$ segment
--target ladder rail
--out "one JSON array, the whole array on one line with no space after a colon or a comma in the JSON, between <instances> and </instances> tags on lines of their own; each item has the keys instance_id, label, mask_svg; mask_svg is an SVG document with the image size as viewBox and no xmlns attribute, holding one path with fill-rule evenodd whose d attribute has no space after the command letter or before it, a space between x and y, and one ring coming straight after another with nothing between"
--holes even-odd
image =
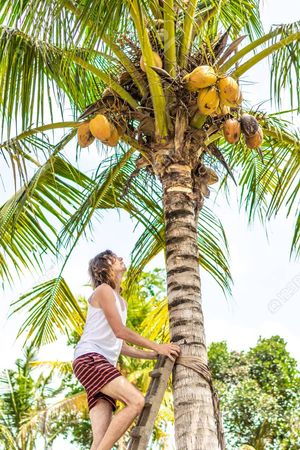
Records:
<instances>
[{"instance_id":1,"label":"ladder rail","mask_svg":"<svg viewBox=\"0 0 300 450\"><path fill-rule=\"evenodd\" d=\"M146 450L149 441L151 436L156 418L167 387L169 378L175 362L165 355L159 355L154 369L149 374L151 379L145 398L145 404L143 409L137 419L136 426L131 430L130 435L131 437L126 450Z\"/></svg>"}]
</instances>

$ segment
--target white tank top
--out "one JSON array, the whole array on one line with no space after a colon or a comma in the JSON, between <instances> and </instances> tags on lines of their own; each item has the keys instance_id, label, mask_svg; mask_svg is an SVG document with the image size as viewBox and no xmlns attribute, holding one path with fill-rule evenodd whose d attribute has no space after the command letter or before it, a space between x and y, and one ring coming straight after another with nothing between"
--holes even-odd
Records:
<instances>
[{"instance_id":1,"label":"white tank top","mask_svg":"<svg viewBox=\"0 0 300 450\"><path fill-rule=\"evenodd\" d=\"M116 367L117 361L120 354L123 341L122 339L116 337L111 327L108 322L104 313L101 307L95 307L90 304L90 300L93 294L88 298L88 307L86 321L83 333L75 348L74 355L74 359L84 354L91 352L99 353L104 356ZM118 297L117 293L113 289L116 299L116 305L124 325L126 325L127 313L127 306L125 302ZM123 306L121 306L121 301L123 302Z\"/></svg>"}]
</instances>

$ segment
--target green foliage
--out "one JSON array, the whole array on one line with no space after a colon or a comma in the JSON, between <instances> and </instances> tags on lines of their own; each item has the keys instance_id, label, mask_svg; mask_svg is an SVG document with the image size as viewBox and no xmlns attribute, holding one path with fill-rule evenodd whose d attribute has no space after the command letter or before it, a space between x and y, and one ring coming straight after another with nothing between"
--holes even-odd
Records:
<instances>
[{"instance_id":1,"label":"green foliage","mask_svg":"<svg viewBox=\"0 0 300 450\"><path fill-rule=\"evenodd\" d=\"M45 375L41 373L36 377L32 377L32 371L31 364L36 355L35 349L31 346L24 349L24 357L17 360L15 369L9 369L5 370L1 373L0 384L0 442L6 450L31 450L40 448L40 443L44 440L45 446L51 443L55 439L57 430L55 433L51 426L46 429L42 425L41 427L29 426L25 433L23 429L24 424L30 422L31 417L44 410L47 404L50 404L52 398L62 392L63 388L61 385L54 390L52 382L53 371Z\"/></svg>"},{"instance_id":2,"label":"green foliage","mask_svg":"<svg viewBox=\"0 0 300 450\"><path fill-rule=\"evenodd\" d=\"M268 339L260 338L257 344L247 352L234 352L228 350L226 342L212 343L209 348L209 361L214 381L220 396L227 439L230 449L234 450L243 444L251 445L257 450L295 450L299 448L300 412L300 373L298 369L296 360L290 356L283 339L278 336L274 336Z\"/></svg>"}]
</instances>

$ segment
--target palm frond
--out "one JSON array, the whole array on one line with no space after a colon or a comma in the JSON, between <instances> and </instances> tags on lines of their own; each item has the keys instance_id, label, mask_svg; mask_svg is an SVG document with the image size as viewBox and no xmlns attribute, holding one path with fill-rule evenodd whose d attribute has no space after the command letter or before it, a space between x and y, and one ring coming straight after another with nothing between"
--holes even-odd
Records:
<instances>
[{"instance_id":1,"label":"palm frond","mask_svg":"<svg viewBox=\"0 0 300 450\"><path fill-rule=\"evenodd\" d=\"M25 345L30 338L32 345L39 347L43 344L54 342L57 338L57 331L65 334L69 331L75 331L80 335L82 334L85 318L77 301L61 274L57 278L44 282L36 286L30 291L24 294L10 305L13 309L10 315L15 314L22 309L28 309L29 315L21 327L17 336L18 337L26 331L26 336Z\"/></svg>"},{"instance_id":2,"label":"palm frond","mask_svg":"<svg viewBox=\"0 0 300 450\"><path fill-rule=\"evenodd\" d=\"M41 368L39 367L46 368L50 368L51 370L55 370L61 377L65 376L73 372L72 365L71 361L43 361L37 360L39 361L32 361L30 364L31 367L36 368Z\"/></svg>"},{"instance_id":3,"label":"palm frond","mask_svg":"<svg viewBox=\"0 0 300 450\"><path fill-rule=\"evenodd\" d=\"M56 45L60 46L67 42L71 42L73 26L72 16L64 7L64 1L54 0L45 0L43 3L38 0L32 0L28 1L18 0L13 3L2 0L0 2L0 24L13 28L17 25L21 26L24 33L29 34L34 38L48 41ZM45 27L45 22L48 25Z\"/></svg>"},{"instance_id":4,"label":"palm frond","mask_svg":"<svg viewBox=\"0 0 300 450\"><path fill-rule=\"evenodd\" d=\"M34 411L28 416L27 420L23 422L22 426L20 427L19 436L21 438L25 436L33 430L39 428L41 425L47 429L49 423L56 418L62 413L71 412L87 412L87 401L85 392L80 392L53 404L42 410Z\"/></svg>"},{"instance_id":5,"label":"palm frond","mask_svg":"<svg viewBox=\"0 0 300 450\"><path fill-rule=\"evenodd\" d=\"M170 338L169 334L168 305L168 301L167 297L166 297L159 301L154 297L149 301L150 311L145 319L141 324L142 335L148 338L148 339L157 341L161 343L169 342Z\"/></svg>"},{"instance_id":6,"label":"palm frond","mask_svg":"<svg viewBox=\"0 0 300 450\"><path fill-rule=\"evenodd\" d=\"M231 288L232 278L230 272L228 260L228 245L223 227L220 222L209 208L204 206L201 211L199 217L198 231L199 263L215 280L219 285L225 294L231 294ZM126 296L130 297L132 288L146 264L150 261L165 248L163 215L161 210L161 216L154 219L151 223L151 228L147 227L141 235L131 253L131 264L128 270L125 287Z\"/></svg>"},{"instance_id":7,"label":"palm frond","mask_svg":"<svg viewBox=\"0 0 300 450\"><path fill-rule=\"evenodd\" d=\"M106 85L113 88L121 98L136 106L135 102L127 91L122 88L116 80L120 66L119 62L114 62L108 57L94 50L90 51L84 48L65 47L61 48L47 42L38 40L17 29L12 29L5 27L0 27L0 86L2 94L0 104L7 126L9 137L12 117L16 116L17 112L21 110L22 126L23 130L29 127L34 121L37 125L41 119L43 123L45 112L49 113L53 122L52 111L55 105L51 99L52 97L58 100L63 115L64 95L68 96L74 110L74 114L99 98Z\"/></svg>"},{"instance_id":8,"label":"palm frond","mask_svg":"<svg viewBox=\"0 0 300 450\"><path fill-rule=\"evenodd\" d=\"M0 423L0 442L1 444L5 445L5 449L8 450L18 450L18 444L15 440L15 439L10 430L9 427L4 425ZM1 415L0 417L0 421L1 423Z\"/></svg>"},{"instance_id":9,"label":"palm frond","mask_svg":"<svg viewBox=\"0 0 300 450\"><path fill-rule=\"evenodd\" d=\"M185 6L186 10L184 16L181 45L180 50L180 56L179 60L180 66L184 68L187 61L187 57L189 56L191 44L192 44L193 32L195 14L198 1L196 0L190 0Z\"/></svg>"},{"instance_id":10,"label":"palm frond","mask_svg":"<svg viewBox=\"0 0 300 450\"><path fill-rule=\"evenodd\" d=\"M282 47L281 47L279 51L275 51L272 57L270 88L271 98L274 99L276 105L279 109L281 107L282 89L288 89L290 96L290 102L292 109L294 106L294 101L296 100L298 111L300 111L300 79L299 75L300 71L300 36L298 32L298 39L294 40ZM300 31L300 21L295 23L283 26L282 29L282 35L287 37L294 32Z\"/></svg>"},{"instance_id":11,"label":"palm frond","mask_svg":"<svg viewBox=\"0 0 300 450\"><path fill-rule=\"evenodd\" d=\"M299 191L300 141L300 137L288 122L278 118L278 114L266 116L256 113L264 132L265 138L261 147L262 158L256 150L248 150L242 140L233 148L224 142L220 145L225 158L232 167L241 172L239 183L241 188L240 203L240 208L243 207L247 213L249 222L253 221L257 217L264 223L279 214L281 210L285 212L287 216L294 215L296 220L293 240L290 249L290 257L295 252L295 256L299 256L299 206L297 202L297 195ZM222 179L222 189L227 183L227 175Z\"/></svg>"},{"instance_id":12,"label":"palm frond","mask_svg":"<svg viewBox=\"0 0 300 450\"><path fill-rule=\"evenodd\" d=\"M155 129L158 139L164 138L168 135L166 110L167 112L165 95L162 86L160 76L150 67L155 65L152 49L144 17L144 12L138 0L129 0L130 8L130 13L136 29L140 44L143 58L144 58L146 69L146 73L152 98L155 120Z\"/></svg>"},{"instance_id":13,"label":"palm frond","mask_svg":"<svg viewBox=\"0 0 300 450\"><path fill-rule=\"evenodd\" d=\"M238 67L231 73L234 77L239 78L255 65L267 57L272 56L271 82L272 80L271 91L274 94L277 104L280 104L281 89L288 87L290 91L291 102L293 108L293 99L295 95L298 102L298 109L299 107L299 93L294 91L294 87L293 86L296 79L298 79L300 54L299 51L299 42L300 38L299 23L295 23L281 28L281 33L279 34L275 33L272 44L260 51Z\"/></svg>"},{"instance_id":14,"label":"palm frond","mask_svg":"<svg viewBox=\"0 0 300 450\"><path fill-rule=\"evenodd\" d=\"M246 32L251 40L252 40L263 35L263 28L260 16L260 0L230 0L230 2L227 1L221 2L219 10L215 17L216 20L223 25L224 29L230 29L230 33L233 38L235 38L242 33Z\"/></svg>"},{"instance_id":15,"label":"palm frond","mask_svg":"<svg viewBox=\"0 0 300 450\"><path fill-rule=\"evenodd\" d=\"M140 91L142 95L145 95L146 89L144 81L142 80L138 71L126 53L122 50L120 46L116 44L114 37L105 33L104 30L100 31L96 25L95 27L95 20L97 23L97 16L95 17L86 19L86 26L88 26L89 30L87 34L89 41L84 43L84 45L91 49L98 47L98 41L91 42L90 39L97 39L102 41L105 45L104 50L108 56L110 51L117 57L119 61L128 72L131 76L136 85ZM63 7L72 12L78 18L82 18L82 13L80 9L74 5L71 1L66 0ZM83 23L80 21L77 25L81 27ZM89 15L93 9L90 7ZM90 32L92 28L93 32Z\"/></svg>"},{"instance_id":16,"label":"palm frond","mask_svg":"<svg viewBox=\"0 0 300 450\"><path fill-rule=\"evenodd\" d=\"M252 41L248 44L234 53L225 63L221 65L221 70L225 73L234 65L238 62L240 62L244 56L256 51L257 47L263 46L265 43L281 33L282 27L277 27L268 33Z\"/></svg>"},{"instance_id":17,"label":"palm frond","mask_svg":"<svg viewBox=\"0 0 300 450\"><path fill-rule=\"evenodd\" d=\"M203 38L211 40L216 37L221 28L228 30L232 39L234 39L242 33L246 33L249 37L251 41L263 35L263 27L260 17L259 0L234 0L229 2L225 0L218 1L216 0L211 0L203 3L198 2L195 18L194 31L194 36L200 45Z\"/></svg>"},{"instance_id":18,"label":"palm frond","mask_svg":"<svg viewBox=\"0 0 300 450\"><path fill-rule=\"evenodd\" d=\"M105 160L100 165L101 168L105 167L101 174L96 176L96 180L92 180L92 184L84 191L84 198L80 206L61 230L59 238L59 244L68 245L74 238L78 239L83 233L88 225L91 226L90 221L95 212L98 214L100 208L112 208L117 206L117 197L114 192L114 184L120 172L132 155L136 151L132 148L120 155L117 153Z\"/></svg>"},{"instance_id":19,"label":"palm frond","mask_svg":"<svg viewBox=\"0 0 300 450\"><path fill-rule=\"evenodd\" d=\"M31 268L36 265L42 269L44 252L49 252L57 255L55 244L59 227L64 226L72 213L72 208L79 208L83 199L82 191L90 185L90 179L74 167L65 159L57 154L73 137L73 131L54 147L48 145L46 150L53 153L47 160L34 174L29 181L25 184L7 201L0 207L0 241L4 256L0 260L1 272L9 282L9 275L11 267L21 271L21 267Z\"/></svg>"},{"instance_id":20,"label":"palm frond","mask_svg":"<svg viewBox=\"0 0 300 450\"><path fill-rule=\"evenodd\" d=\"M27 165L31 166L42 167L41 158L42 157L47 160L55 148L55 146L51 145L48 136L46 132L50 130L69 128L76 128L81 124L78 122L59 122L57 123L48 124L33 128L29 128L18 135L0 144L0 152L8 167L12 169L14 180L15 191L17 188L17 174L19 177L19 184L28 183L28 172ZM71 137L73 137L74 133L70 132ZM9 161L7 161L7 156L9 157ZM41 136L36 135L41 134ZM32 156L33 153L35 157Z\"/></svg>"}]
</instances>

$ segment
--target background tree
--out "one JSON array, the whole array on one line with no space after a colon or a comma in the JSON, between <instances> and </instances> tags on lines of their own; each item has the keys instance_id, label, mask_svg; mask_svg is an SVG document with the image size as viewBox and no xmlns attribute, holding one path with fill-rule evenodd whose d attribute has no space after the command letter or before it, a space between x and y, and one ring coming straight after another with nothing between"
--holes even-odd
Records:
<instances>
[{"instance_id":1,"label":"background tree","mask_svg":"<svg viewBox=\"0 0 300 450\"><path fill-rule=\"evenodd\" d=\"M272 55L272 92L279 103L282 88L288 88L293 95L293 82L298 83L299 39L299 23L275 27L265 35L259 17L259 4L256 0L219 2L214 0L207 2L114 0L109 3L97 0L72 2L67 0L17 2L1 2L0 85L4 87L0 102L5 128L10 138L13 117L22 129L20 135L3 143L1 149L26 181L1 208L1 241L5 253L1 257L3 278L11 280L10 262L16 266L41 264L41 252L66 249L58 277L36 287L31 293L20 298L16 310L31 303L31 310L21 332L27 330L36 345L54 340L57 330L80 329L83 319L80 308L61 274L74 247L89 225L93 214L100 208L123 207L146 227L134 250L126 291L129 299L132 281L151 258L164 248L167 270L168 304L171 340L181 345L182 356L199 357L206 366L207 357L200 288L199 263L213 274L226 293L230 293L231 277L228 269L226 240L220 223L203 204L210 191L207 186L221 178L220 188L228 190L229 177L238 179L241 200L251 221L256 216L265 221L276 215L284 204L288 213L297 215L291 248L297 256L299 249L299 221L297 213L298 186L295 180L299 165L299 134L277 116L253 112L265 136L261 149L249 150L249 139L241 140L234 147L224 140L222 130L226 119L239 119L242 112L251 111L251 105L240 105L241 96L234 102L233 109L202 113L196 93L187 90L186 77L195 68L208 64L217 73L218 83L213 89L216 101L221 97L221 80L230 76L241 83L246 72L265 57ZM190 368L176 364L173 381L177 448L217 449L220 430L216 423L209 383L204 380L199 383L199 375ZM110 123L108 145L114 145L120 136L122 144L108 163L107 170L97 172L91 181L63 157L62 151L75 135L82 122L38 123L53 106L51 95L54 91L63 111L65 93L70 101L75 118L84 110L81 119L92 123L94 114L101 113ZM44 134L48 129L71 128L58 144L52 146ZM26 169L33 165L36 169L32 177L26 180ZM241 33L248 33L248 42L240 49ZM196 420L190 420L195 410L202 412ZM61 309L61 316L53 312ZM160 56L155 61L154 51Z\"/></svg>"},{"instance_id":2,"label":"background tree","mask_svg":"<svg viewBox=\"0 0 300 450\"><path fill-rule=\"evenodd\" d=\"M4 450L31 450L43 447L45 450L52 447L51 445L58 433L62 432L63 426L56 428L55 432L49 427L45 428L46 416L40 413L45 410L47 404L51 403L51 399L61 393L64 387L60 386L55 389L52 384L53 370L45 376L42 372L36 379L32 375L31 363L37 354L31 346L24 349L24 359L19 358L16 362L16 370L10 369L5 370L1 373L0 384L0 442ZM25 433L22 427L32 415L35 415L40 414L41 419L38 426L28 428Z\"/></svg>"},{"instance_id":3,"label":"background tree","mask_svg":"<svg viewBox=\"0 0 300 450\"><path fill-rule=\"evenodd\" d=\"M211 343L208 350L210 365L213 375L214 381L220 396L224 415L224 423L228 443L231 449L235 449L244 444L252 445L256 450L296 450L300 444L300 398L299 391L300 375L296 361L287 351L285 341L277 335L270 338L259 338L258 343L246 352L229 351L226 342Z\"/></svg>"}]
</instances>

